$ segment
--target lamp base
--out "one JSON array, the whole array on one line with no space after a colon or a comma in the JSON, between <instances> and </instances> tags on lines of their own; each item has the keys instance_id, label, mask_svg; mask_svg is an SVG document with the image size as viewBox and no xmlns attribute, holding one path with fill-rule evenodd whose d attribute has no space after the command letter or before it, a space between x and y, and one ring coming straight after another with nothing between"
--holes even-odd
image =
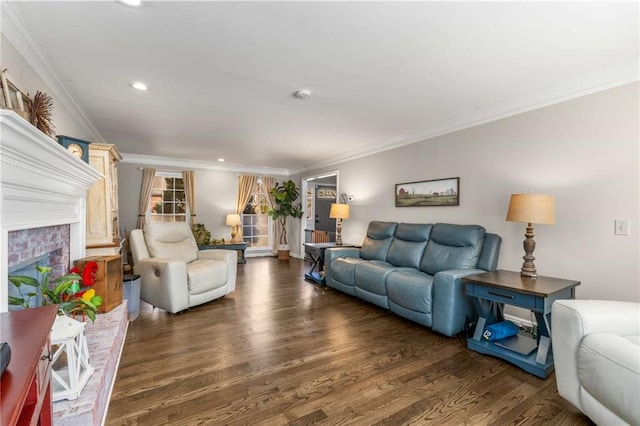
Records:
<instances>
[{"instance_id":1,"label":"lamp base","mask_svg":"<svg viewBox=\"0 0 640 426\"><path fill-rule=\"evenodd\" d=\"M530 222L526 228L525 239L523 242L524 252L525 250L525 256L523 256L524 262L521 269L521 276L531 278L537 278L538 274L534 263L535 259L533 255L535 248L536 244L534 238L533 226Z\"/></svg>"},{"instance_id":2,"label":"lamp base","mask_svg":"<svg viewBox=\"0 0 640 426\"><path fill-rule=\"evenodd\" d=\"M523 267L521 270L521 274L519 274L523 277L532 278L534 279L538 277L538 273L537 275L536 271L530 272L532 271L526 271Z\"/></svg>"}]
</instances>

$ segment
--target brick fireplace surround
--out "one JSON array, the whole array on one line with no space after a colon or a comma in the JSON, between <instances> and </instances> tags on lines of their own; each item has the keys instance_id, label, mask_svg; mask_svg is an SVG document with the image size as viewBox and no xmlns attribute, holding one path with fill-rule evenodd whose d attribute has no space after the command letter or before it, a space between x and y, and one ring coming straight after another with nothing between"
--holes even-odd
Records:
<instances>
[{"instance_id":1,"label":"brick fireplace surround","mask_svg":"<svg viewBox=\"0 0 640 426\"><path fill-rule=\"evenodd\" d=\"M48 260L55 267L51 277L59 276L67 272L73 260L85 257L86 231L86 199L88 187L103 176L92 167L69 154L66 150L12 111L0 109L0 313L8 310L8 281L9 267L18 268L25 266L45 253L53 253ZM68 426L104 423L107 408L128 324L126 303L107 314L98 315L96 322L87 324L85 330L89 347L90 361L95 371L79 398L73 401L59 401L54 404L54 424Z\"/></svg>"}]
</instances>

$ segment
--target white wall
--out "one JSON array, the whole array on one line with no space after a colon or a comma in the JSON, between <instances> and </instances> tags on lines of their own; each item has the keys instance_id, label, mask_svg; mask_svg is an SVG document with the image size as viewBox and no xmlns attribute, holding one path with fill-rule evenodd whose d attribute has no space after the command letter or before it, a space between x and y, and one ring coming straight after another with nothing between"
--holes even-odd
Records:
<instances>
[{"instance_id":1,"label":"white wall","mask_svg":"<svg viewBox=\"0 0 640 426\"><path fill-rule=\"evenodd\" d=\"M196 208L197 222L205 224L213 238L229 240L231 229L225 225L226 214L235 213L237 196L238 178L235 172L199 169L196 175ZM142 173L138 164L128 163L119 163L119 209L122 231L126 226L127 230L135 229L137 220L139 197L141 187Z\"/></svg>"},{"instance_id":2,"label":"white wall","mask_svg":"<svg viewBox=\"0 0 640 426\"><path fill-rule=\"evenodd\" d=\"M550 193L556 197L556 225L535 225L537 247L535 253L538 274L582 281L576 297L640 301L640 219L639 84L635 83L602 92L374 155L330 167L339 170L339 190L355 196L351 209L351 218L343 222L343 241L362 242L369 221L477 223L502 236L503 242L499 268L518 271L522 264L525 224L505 222L510 194L531 192ZM426 207L394 208L394 188L397 183L453 177L461 179L461 204L457 207ZM614 219L630 219L631 236L614 236ZM315 170L302 174L306 176L324 171ZM300 235L295 229L291 235Z\"/></svg>"},{"instance_id":3,"label":"white wall","mask_svg":"<svg viewBox=\"0 0 640 426\"><path fill-rule=\"evenodd\" d=\"M76 116L68 111L62 103L55 95L50 87L47 86L9 41L0 32L0 65L13 79L14 84L24 93L28 93L31 98L39 91L46 93L53 98L53 103L54 107L52 115L52 120L57 135L66 135L93 142L95 138L93 134L87 129L87 125Z\"/></svg>"}]
</instances>

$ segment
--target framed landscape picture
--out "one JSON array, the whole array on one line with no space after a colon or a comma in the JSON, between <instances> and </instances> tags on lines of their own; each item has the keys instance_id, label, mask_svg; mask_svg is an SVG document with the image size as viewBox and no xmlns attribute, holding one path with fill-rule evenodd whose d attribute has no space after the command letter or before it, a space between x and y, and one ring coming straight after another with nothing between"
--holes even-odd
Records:
<instances>
[{"instance_id":1,"label":"framed landscape picture","mask_svg":"<svg viewBox=\"0 0 640 426\"><path fill-rule=\"evenodd\" d=\"M395 207L401 207L445 206L458 206L460 198L459 187L460 177L414 182L395 184Z\"/></svg>"}]
</instances>

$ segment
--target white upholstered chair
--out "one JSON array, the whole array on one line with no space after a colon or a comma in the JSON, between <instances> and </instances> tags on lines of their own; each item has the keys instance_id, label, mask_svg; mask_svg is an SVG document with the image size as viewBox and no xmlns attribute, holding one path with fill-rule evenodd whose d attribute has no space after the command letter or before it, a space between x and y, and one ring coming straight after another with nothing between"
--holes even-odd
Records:
<instances>
[{"instance_id":1,"label":"white upholstered chair","mask_svg":"<svg viewBox=\"0 0 640 426\"><path fill-rule=\"evenodd\" d=\"M560 395L585 414L598 425L640 425L640 303L597 300L556 300L552 306L552 344L558 391Z\"/></svg>"},{"instance_id":2,"label":"white upholstered chair","mask_svg":"<svg viewBox=\"0 0 640 426\"><path fill-rule=\"evenodd\" d=\"M152 305L174 313L217 299L236 290L237 254L235 250L198 250L197 244L189 226L183 222L173 223L148 223L143 230L131 230L130 243L134 266L134 273L141 276L141 299Z\"/></svg>"}]
</instances>

